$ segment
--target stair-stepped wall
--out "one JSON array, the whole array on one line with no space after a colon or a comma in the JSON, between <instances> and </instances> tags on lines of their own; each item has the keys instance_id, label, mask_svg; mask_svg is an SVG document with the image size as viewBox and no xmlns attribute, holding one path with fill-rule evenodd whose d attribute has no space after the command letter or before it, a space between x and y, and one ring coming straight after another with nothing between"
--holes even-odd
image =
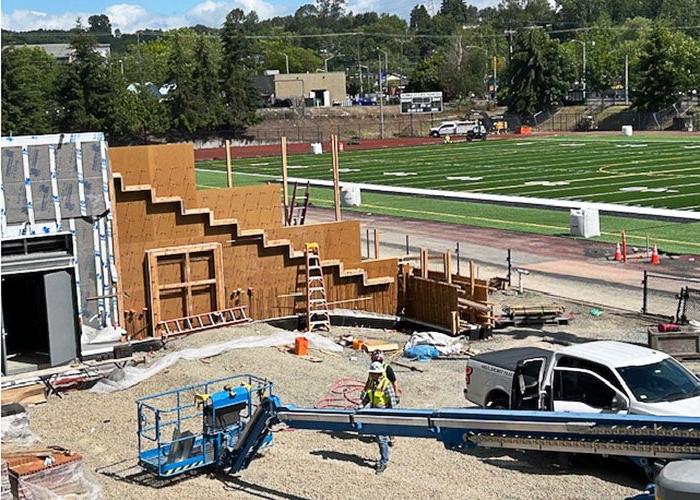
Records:
<instances>
[{"instance_id":1,"label":"stair-stepped wall","mask_svg":"<svg viewBox=\"0 0 700 500\"><path fill-rule=\"evenodd\" d=\"M246 305L252 319L267 319L305 312L305 261L303 250L305 242L316 241L320 246L330 307L356 309L395 315L397 305L396 276L398 265L397 258L362 261L359 223L355 221L337 222L284 228L281 223L280 194L278 186L261 186L201 191L194 189L193 151L190 145L111 148L110 157L113 169L119 246L119 266L125 311L125 326L130 337L142 338L153 334L153 327L147 323L150 317L149 279L146 251L164 248L217 243L221 244L225 307ZM165 301L159 320L178 318L179 308Z\"/></svg>"}]
</instances>

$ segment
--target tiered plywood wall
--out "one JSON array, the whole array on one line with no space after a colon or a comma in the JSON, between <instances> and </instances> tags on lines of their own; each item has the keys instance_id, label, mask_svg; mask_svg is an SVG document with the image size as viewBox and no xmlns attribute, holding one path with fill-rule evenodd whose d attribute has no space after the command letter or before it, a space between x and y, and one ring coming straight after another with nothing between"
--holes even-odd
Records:
<instances>
[{"instance_id":1,"label":"tiered plywood wall","mask_svg":"<svg viewBox=\"0 0 700 500\"><path fill-rule=\"evenodd\" d=\"M187 168L194 169L192 148L176 145L173 154L152 154L145 149L162 149L171 146L155 146L131 148L115 148L110 151L115 175L115 195L120 244L120 263L128 332L140 336L153 330L143 328L151 310L146 254L150 251L191 245L220 244L223 264L222 276L225 306L248 305L251 318L258 319L277 317L302 312L305 308L306 270L302 251L306 242L319 242L331 306L392 314L396 314L397 298L395 278L398 266L397 258L361 261L360 232L359 222L352 221L283 228L281 224L279 189L275 186L266 186L223 189L214 192L196 191L178 184L194 183L194 177L187 174ZM160 316L161 321L181 316L186 301L181 287L176 291L166 293ZM176 262L169 271L170 285L183 282L182 270ZM173 177L166 182L163 178L164 166L156 163L166 161L173 166ZM199 312L204 301L213 299L207 294L203 297L193 297L192 307ZM143 171L156 176L153 182L161 186L164 194L150 185ZM131 162L145 162L140 168ZM203 204L214 205L214 212ZM178 156L186 155L188 163Z\"/></svg>"}]
</instances>

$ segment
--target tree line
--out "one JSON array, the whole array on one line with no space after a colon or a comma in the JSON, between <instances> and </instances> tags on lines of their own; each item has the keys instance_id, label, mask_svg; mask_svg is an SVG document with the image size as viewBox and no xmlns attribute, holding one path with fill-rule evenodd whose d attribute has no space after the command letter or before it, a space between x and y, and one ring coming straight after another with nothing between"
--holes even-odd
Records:
<instances>
[{"instance_id":1,"label":"tree line","mask_svg":"<svg viewBox=\"0 0 700 500\"><path fill-rule=\"evenodd\" d=\"M324 67L347 72L349 95L376 90L380 65L387 61L389 72L407 76L407 90L443 91L446 99L465 100L499 90L495 97L511 111L528 117L562 103L573 88L580 88L585 80L587 91L599 92L622 85L627 60L632 104L641 111L657 111L675 102L679 96L700 89L700 28L700 0L558 0L555 8L546 0L503 0L495 7L479 9L461 0L443 0L438 11L431 13L422 5L415 6L408 20L389 14L347 12L343 0L317 0L315 4L302 5L294 14L260 21L256 13L233 9L220 29L201 26L165 31L143 31L128 35L114 32L106 15L96 15L57 38L55 32L3 33L5 41L16 44L3 50L2 81L2 134L34 134L64 131L104 130L113 143L147 142L150 137L184 138L203 137L213 134L239 136L257 120L258 95L250 78L265 69L295 72L317 71ZM41 50L21 46L24 42L71 41L75 62L63 65ZM116 42L108 59L94 52L97 42ZM581 55L587 49L585 74Z\"/></svg>"}]
</instances>

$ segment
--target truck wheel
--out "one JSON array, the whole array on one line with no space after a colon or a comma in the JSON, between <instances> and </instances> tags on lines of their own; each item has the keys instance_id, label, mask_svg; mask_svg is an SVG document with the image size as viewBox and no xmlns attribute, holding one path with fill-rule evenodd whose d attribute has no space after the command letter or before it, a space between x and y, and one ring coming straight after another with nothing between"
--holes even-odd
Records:
<instances>
[{"instance_id":1,"label":"truck wheel","mask_svg":"<svg viewBox=\"0 0 700 500\"><path fill-rule=\"evenodd\" d=\"M490 400L486 404L486 409L509 409L509 404L505 397L497 396Z\"/></svg>"},{"instance_id":2,"label":"truck wheel","mask_svg":"<svg viewBox=\"0 0 700 500\"><path fill-rule=\"evenodd\" d=\"M430 136L435 137L439 137L439 133L437 132L432 132L431 131Z\"/></svg>"}]
</instances>

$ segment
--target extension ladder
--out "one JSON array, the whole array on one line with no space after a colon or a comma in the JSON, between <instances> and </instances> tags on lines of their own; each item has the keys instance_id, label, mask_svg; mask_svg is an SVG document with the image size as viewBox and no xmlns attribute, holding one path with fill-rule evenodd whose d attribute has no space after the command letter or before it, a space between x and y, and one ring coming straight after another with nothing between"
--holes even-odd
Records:
<instances>
[{"instance_id":1,"label":"extension ladder","mask_svg":"<svg viewBox=\"0 0 700 500\"><path fill-rule=\"evenodd\" d=\"M298 225L304 225L309 202L309 191L310 183L307 182L301 203L297 201L297 189L298 183L295 182L290 205L288 208L287 219L287 226Z\"/></svg>"},{"instance_id":2,"label":"extension ladder","mask_svg":"<svg viewBox=\"0 0 700 500\"><path fill-rule=\"evenodd\" d=\"M175 319L160 321L157 326L156 331L160 330L163 337L167 337L195 332L207 329L212 328L250 322L251 320L247 315L245 310L246 306L239 306L233 308L199 314Z\"/></svg>"},{"instance_id":3,"label":"extension ladder","mask_svg":"<svg viewBox=\"0 0 700 500\"><path fill-rule=\"evenodd\" d=\"M307 278L307 331L313 331L323 329L330 332L330 318L323 275L323 270L321 265L319 247L318 243L306 243L305 249Z\"/></svg>"}]
</instances>

